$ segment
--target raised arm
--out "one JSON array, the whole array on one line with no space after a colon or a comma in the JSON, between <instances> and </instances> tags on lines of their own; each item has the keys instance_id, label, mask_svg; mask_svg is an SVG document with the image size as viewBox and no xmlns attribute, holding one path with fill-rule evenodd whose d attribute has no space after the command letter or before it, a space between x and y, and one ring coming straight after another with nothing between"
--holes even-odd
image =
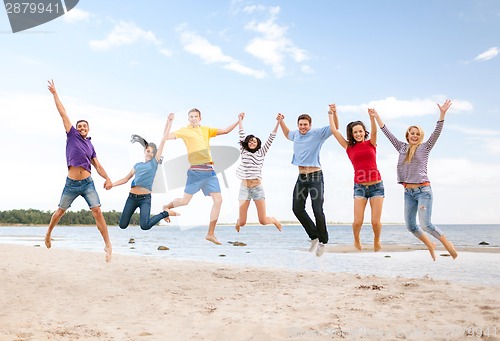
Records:
<instances>
[{"instance_id":1,"label":"raised arm","mask_svg":"<svg viewBox=\"0 0 500 341\"><path fill-rule=\"evenodd\" d=\"M285 137L289 140L290 140L289 135L290 130L287 126L284 121L285 116L283 114L279 113L278 112L277 118L278 122Z\"/></svg>"},{"instance_id":2,"label":"raised arm","mask_svg":"<svg viewBox=\"0 0 500 341\"><path fill-rule=\"evenodd\" d=\"M222 135L230 133L235 127L239 125L240 120L239 118L242 114L244 117L244 113L243 112L238 115L238 121L237 121L226 128L224 129L218 129L216 135Z\"/></svg>"},{"instance_id":3,"label":"raised arm","mask_svg":"<svg viewBox=\"0 0 500 341\"><path fill-rule=\"evenodd\" d=\"M92 158L91 161L92 164L100 176L105 179L104 188L106 189L110 189L112 186L113 185L111 180L104 169L100 163L97 158Z\"/></svg>"},{"instance_id":4,"label":"raised arm","mask_svg":"<svg viewBox=\"0 0 500 341\"><path fill-rule=\"evenodd\" d=\"M276 134L280 123L277 117L276 122L276 123L271 133L274 134Z\"/></svg>"},{"instance_id":5,"label":"raised arm","mask_svg":"<svg viewBox=\"0 0 500 341\"><path fill-rule=\"evenodd\" d=\"M425 143L427 149L430 150L433 148L442 131L444 123L444 119L447 111L451 105L453 103L449 100L447 100L441 105L437 104L440 110L440 114L439 119L434 130L430 135L428 139Z\"/></svg>"},{"instance_id":6,"label":"raised arm","mask_svg":"<svg viewBox=\"0 0 500 341\"><path fill-rule=\"evenodd\" d=\"M446 113L449 108L450 107L452 103L450 100L446 100L443 104L444 105L437 104L439 108L440 112L440 114L439 121L443 121L445 118Z\"/></svg>"},{"instance_id":7,"label":"raised arm","mask_svg":"<svg viewBox=\"0 0 500 341\"><path fill-rule=\"evenodd\" d=\"M106 189L110 189L113 187L114 187L125 184L126 183L134 176L135 172L135 171L133 168L125 177L111 184L111 187L110 187Z\"/></svg>"},{"instance_id":8,"label":"raised arm","mask_svg":"<svg viewBox=\"0 0 500 341\"><path fill-rule=\"evenodd\" d=\"M381 129L384 128L385 124L384 123L375 109L369 109L368 112L370 116L370 120L373 117L376 121L378 125Z\"/></svg>"},{"instance_id":9,"label":"raised arm","mask_svg":"<svg viewBox=\"0 0 500 341\"><path fill-rule=\"evenodd\" d=\"M240 141L244 141L246 136L245 133L243 126L244 113L240 113L238 117L239 119L239 139ZM240 144L240 148L244 148L241 146Z\"/></svg>"},{"instance_id":10,"label":"raised arm","mask_svg":"<svg viewBox=\"0 0 500 341\"><path fill-rule=\"evenodd\" d=\"M64 126L66 132L67 132L71 129L72 125L70 120L63 105L60 100L56 90L55 85L53 80L48 81L49 84L48 87L49 90L52 94L53 95L56 106L57 109L62 119Z\"/></svg>"},{"instance_id":11,"label":"raised arm","mask_svg":"<svg viewBox=\"0 0 500 341\"><path fill-rule=\"evenodd\" d=\"M263 143L260 150L262 153L262 155L266 155L272 144L276 136L277 130L279 125L279 121L277 117L276 122L276 123L272 131L269 135L265 143Z\"/></svg>"},{"instance_id":12,"label":"raised arm","mask_svg":"<svg viewBox=\"0 0 500 341\"><path fill-rule=\"evenodd\" d=\"M168 138L170 134L170 130L174 119L175 117L174 113L170 113L167 119L164 129L164 133L159 145L158 148L156 155L156 160L159 161L162 155L165 143ZM174 137L175 139L175 134Z\"/></svg>"},{"instance_id":13,"label":"raised arm","mask_svg":"<svg viewBox=\"0 0 500 341\"><path fill-rule=\"evenodd\" d=\"M346 150L348 146L348 142L342 135L338 130L339 122L337 113L336 106L335 104L330 104L329 107L328 115L329 119L330 129L332 133L335 137L341 146Z\"/></svg>"},{"instance_id":14,"label":"raised arm","mask_svg":"<svg viewBox=\"0 0 500 341\"><path fill-rule=\"evenodd\" d=\"M375 110L375 109L370 109L369 107L368 112L370 118L371 126L370 137L370 141L373 146L376 146L377 144L377 126L375 120L375 116L371 114L376 111Z\"/></svg>"},{"instance_id":15,"label":"raised arm","mask_svg":"<svg viewBox=\"0 0 500 341\"><path fill-rule=\"evenodd\" d=\"M396 138L385 125L384 123L375 109L372 109L372 111L369 110L370 119L372 117L373 117L379 126L381 130L398 152L399 151L400 151L406 143Z\"/></svg>"},{"instance_id":16,"label":"raised arm","mask_svg":"<svg viewBox=\"0 0 500 341\"><path fill-rule=\"evenodd\" d=\"M238 116L238 122L239 130L244 130L243 127L243 121L245 114L246 113L240 113Z\"/></svg>"}]
</instances>

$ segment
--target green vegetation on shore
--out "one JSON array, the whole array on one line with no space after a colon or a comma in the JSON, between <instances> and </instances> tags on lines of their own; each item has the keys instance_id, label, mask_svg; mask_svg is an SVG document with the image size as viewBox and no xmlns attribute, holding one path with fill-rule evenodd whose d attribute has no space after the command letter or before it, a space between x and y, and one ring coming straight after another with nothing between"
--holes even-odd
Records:
<instances>
[{"instance_id":1,"label":"green vegetation on shore","mask_svg":"<svg viewBox=\"0 0 500 341\"><path fill-rule=\"evenodd\" d=\"M53 212L47 211L42 211L34 209L16 209L14 210L0 211L0 225L48 225ZM67 211L66 213L61 219L59 223L61 225L91 225L95 226L95 221L90 210L82 210L78 211ZM114 211L102 212L108 225L118 225L121 212ZM139 213L134 213L131 220L130 225L139 225ZM328 221L327 225L350 225L350 222L336 222ZM300 225L299 221L280 221L284 225ZM229 223L219 222L218 225L223 226L227 225L234 226L234 223ZM384 225L400 225L404 223L386 223ZM260 225L258 222L250 222L246 225ZM370 224L365 222L366 225Z\"/></svg>"},{"instance_id":2,"label":"green vegetation on shore","mask_svg":"<svg viewBox=\"0 0 500 341\"><path fill-rule=\"evenodd\" d=\"M30 209L26 210L22 209L15 209L17 210L0 211L0 224L9 225L48 225L52 216L53 212L47 211L42 211L34 209ZM67 211L58 224L62 225L96 225L91 210L81 210L76 212L72 211ZM104 217L108 225L118 225L121 212L114 211L103 212ZM139 225L139 214L134 212L130 224L133 225Z\"/></svg>"}]
</instances>

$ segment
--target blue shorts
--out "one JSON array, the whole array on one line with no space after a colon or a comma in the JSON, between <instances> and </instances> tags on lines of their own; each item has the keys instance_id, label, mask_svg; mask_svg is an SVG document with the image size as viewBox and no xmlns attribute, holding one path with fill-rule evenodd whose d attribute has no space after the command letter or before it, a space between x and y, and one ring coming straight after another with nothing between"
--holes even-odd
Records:
<instances>
[{"instance_id":1,"label":"blue shorts","mask_svg":"<svg viewBox=\"0 0 500 341\"><path fill-rule=\"evenodd\" d=\"M67 177L66 182L58 207L66 211L70 207L72 203L78 196L82 196L86 201L90 209L101 206L99 198L96 190L94 184L93 180L90 176L85 179L81 180L74 180Z\"/></svg>"},{"instance_id":2,"label":"blue shorts","mask_svg":"<svg viewBox=\"0 0 500 341\"><path fill-rule=\"evenodd\" d=\"M381 182L366 186L366 185L359 184L355 183L354 186L354 192L353 197L356 198L363 198L367 199L376 197L380 197L384 198L385 194L383 182L382 180Z\"/></svg>"},{"instance_id":3,"label":"blue shorts","mask_svg":"<svg viewBox=\"0 0 500 341\"><path fill-rule=\"evenodd\" d=\"M219 181L216 175L215 171L198 170L188 169L187 174L187 179L186 186L184 192L188 194L193 195L200 190L202 190L205 196L209 196L211 192L212 193L220 193L221 191Z\"/></svg>"},{"instance_id":4,"label":"blue shorts","mask_svg":"<svg viewBox=\"0 0 500 341\"><path fill-rule=\"evenodd\" d=\"M259 200L265 199L265 195L263 186L261 184L251 188L246 187L242 185L240 186L239 195L239 200L249 200L253 199L254 201Z\"/></svg>"}]
</instances>

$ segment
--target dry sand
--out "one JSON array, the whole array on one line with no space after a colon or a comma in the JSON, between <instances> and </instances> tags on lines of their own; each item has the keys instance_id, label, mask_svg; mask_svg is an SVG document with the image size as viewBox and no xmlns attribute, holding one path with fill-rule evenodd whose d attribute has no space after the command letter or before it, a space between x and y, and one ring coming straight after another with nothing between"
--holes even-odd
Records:
<instances>
[{"instance_id":1,"label":"dry sand","mask_svg":"<svg viewBox=\"0 0 500 341\"><path fill-rule=\"evenodd\" d=\"M485 340L500 340L500 309L499 286L473 286L429 279L384 278L320 272L291 271L233 266L222 266L209 263L167 260L148 257L115 255L108 265L104 260L104 254L0 244L0 340L238 340L471 340L480 339L480 332Z\"/></svg>"}]
</instances>

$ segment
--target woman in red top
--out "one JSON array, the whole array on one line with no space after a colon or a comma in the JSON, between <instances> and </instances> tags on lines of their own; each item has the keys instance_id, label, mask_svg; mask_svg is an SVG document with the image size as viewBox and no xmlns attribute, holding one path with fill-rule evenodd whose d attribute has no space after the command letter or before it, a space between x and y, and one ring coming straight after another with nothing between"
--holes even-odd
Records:
<instances>
[{"instance_id":1,"label":"woman in red top","mask_svg":"<svg viewBox=\"0 0 500 341\"><path fill-rule=\"evenodd\" d=\"M370 114L371 130L371 135L366 129L362 121L355 121L348 124L346 129L347 135L346 140L337 129L334 123L334 119L337 113L335 104L330 104L329 109L329 118L331 131L341 146L345 149L354 168L354 220L352 224L354 239L354 245L358 250L362 250L362 246L360 240L360 233L364 218L364 213L368 200L370 201L371 211L371 222L374 234L374 251L379 251L381 247L380 237L382 228L381 220L381 216L384 197L384 188L380 173L377 167L376 158L376 149L377 131L374 117ZM369 115L374 109L368 109Z\"/></svg>"}]
</instances>

